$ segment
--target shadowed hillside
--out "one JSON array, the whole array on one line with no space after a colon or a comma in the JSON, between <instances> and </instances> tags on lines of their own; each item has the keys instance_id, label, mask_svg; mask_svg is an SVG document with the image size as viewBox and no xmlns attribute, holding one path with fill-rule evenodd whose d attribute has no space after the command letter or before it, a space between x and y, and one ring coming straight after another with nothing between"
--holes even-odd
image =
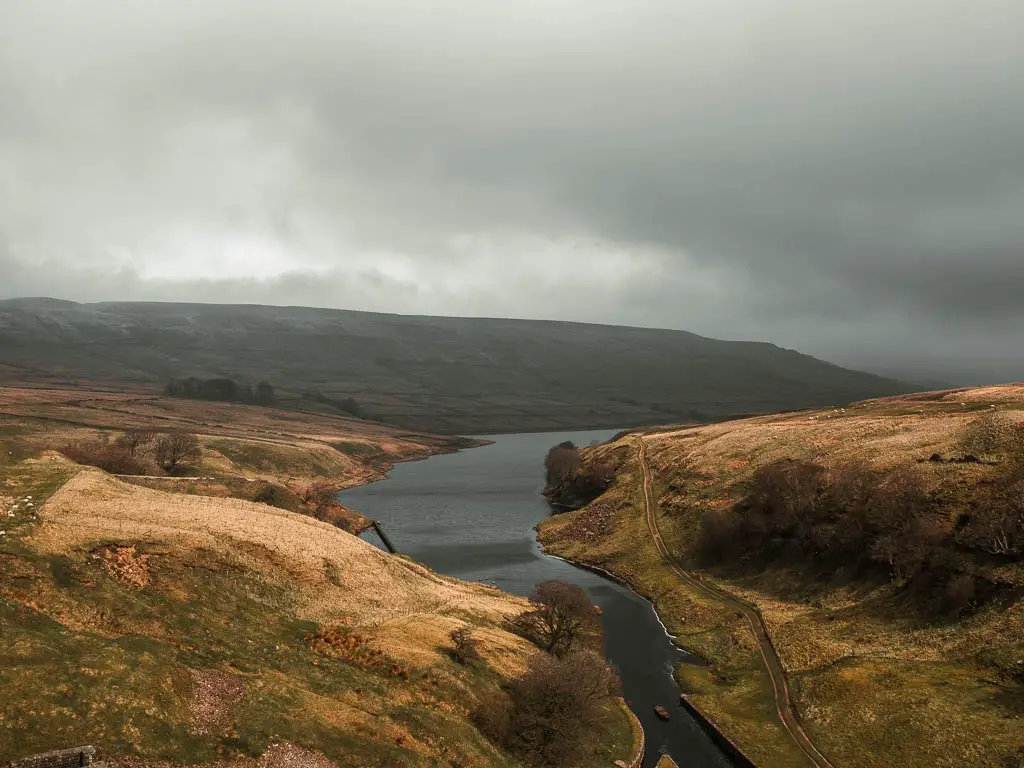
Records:
<instances>
[{"instance_id":1,"label":"shadowed hillside","mask_svg":"<svg viewBox=\"0 0 1024 768\"><path fill-rule=\"evenodd\" d=\"M763 412L836 403L905 391L900 383L840 367L765 343L719 341L684 332L560 322L403 316L298 307L141 303L80 304L47 299L0 300L0 383L86 384L145 391L164 387L171 379L228 377L248 386L270 381L283 405L327 412L345 409L410 428L468 433L602 427L712 418L742 412Z\"/></svg>"}]
</instances>

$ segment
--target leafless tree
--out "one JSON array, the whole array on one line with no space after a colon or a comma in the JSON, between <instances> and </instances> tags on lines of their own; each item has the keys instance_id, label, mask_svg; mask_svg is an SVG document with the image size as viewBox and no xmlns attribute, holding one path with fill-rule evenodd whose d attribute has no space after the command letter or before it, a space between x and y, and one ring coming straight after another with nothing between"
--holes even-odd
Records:
<instances>
[{"instance_id":1,"label":"leafless tree","mask_svg":"<svg viewBox=\"0 0 1024 768\"><path fill-rule=\"evenodd\" d=\"M449 636L453 643L452 655L459 664L468 664L480 658L480 656L476 641L473 635L471 627L467 625L454 629Z\"/></svg>"},{"instance_id":2,"label":"leafless tree","mask_svg":"<svg viewBox=\"0 0 1024 768\"><path fill-rule=\"evenodd\" d=\"M185 463L197 460L201 457L200 443L196 435L185 433L170 433L160 437L156 442L155 449L155 456L160 465L169 473L174 473Z\"/></svg>"},{"instance_id":3,"label":"leafless tree","mask_svg":"<svg viewBox=\"0 0 1024 768\"><path fill-rule=\"evenodd\" d=\"M116 444L121 447L127 450L131 455L135 455L139 448L152 442L156 437L156 433L149 430L138 429L136 430L127 430L117 439Z\"/></svg>"}]
</instances>

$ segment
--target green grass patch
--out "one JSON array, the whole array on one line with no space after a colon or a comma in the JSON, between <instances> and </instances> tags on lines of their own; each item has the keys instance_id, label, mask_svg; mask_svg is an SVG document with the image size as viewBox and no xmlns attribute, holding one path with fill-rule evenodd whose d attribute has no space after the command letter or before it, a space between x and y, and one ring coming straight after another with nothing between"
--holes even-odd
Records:
<instances>
[{"instance_id":1,"label":"green grass patch","mask_svg":"<svg viewBox=\"0 0 1024 768\"><path fill-rule=\"evenodd\" d=\"M382 453L379 447L375 445L358 441L338 441L330 443L332 448L347 456L354 457L368 457L380 455Z\"/></svg>"},{"instance_id":2,"label":"green grass patch","mask_svg":"<svg viewBox=\"0 0 1024 768\"><path fill-rule=\"evenodd\" d=\"M220 453L239 469L260 474L285 475L330 478L342 475L348 467L342 460L332 461L330 453L318 451L297 446L224 439L210 439L205 444Z\"/></svg>"}]
</instances>

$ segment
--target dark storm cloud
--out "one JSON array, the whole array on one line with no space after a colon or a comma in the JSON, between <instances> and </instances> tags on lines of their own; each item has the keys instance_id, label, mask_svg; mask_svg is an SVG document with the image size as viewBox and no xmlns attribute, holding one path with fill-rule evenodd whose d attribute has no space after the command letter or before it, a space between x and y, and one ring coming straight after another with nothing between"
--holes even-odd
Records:
<instances>
[{"instance_id":1,"label":"dark storm cloud","mask_svg":"<svg viewBox=\"0 0 1024 768\"><path fill-rule=\"evenodd\" d=\"M0 239L1 292L85 299L129 298L302 303L393 311L547 317L678 327L720 337L765 339L835 360L923 377L1024 379L1024 98L1024 57L1018 52L1024 9L1019 3L898 0L890 3L729 0L689 2L349 3L193 2L148 5L109 1L8 3L0 29Z\"/></svg>"}]
</instances>

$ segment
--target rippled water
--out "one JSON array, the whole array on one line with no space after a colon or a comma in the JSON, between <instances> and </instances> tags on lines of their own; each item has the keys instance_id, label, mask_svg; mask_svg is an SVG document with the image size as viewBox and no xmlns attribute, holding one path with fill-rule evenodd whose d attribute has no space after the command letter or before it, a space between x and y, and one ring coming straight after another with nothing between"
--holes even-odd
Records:
<instances>
[{"instance_id":1,"label":"rippled water","mask_svg":"<svg viewBox=\"0 0 1024 768\"><path fill-rule=\"evenodd\" d=\"M341 503L380 521L397 549L439 572L465 579L494 584L506 591L527 596L538 582L555 578L580 585L601 608L608 660L620 670L625 698L641 720L647 736L648 750L644 766L654 766L661 750L669 752L682 767L725 766L731 764L679 704L679 692L672 678L672 668L688 657L672 643L649 603L621 585L542 553L532 528L550 513L543 495L543 458L549 447L568 438L580 445L610 437L611 431L485 436L495 444L424 461L399 464L384 481L340 493ZM673 718L666 723L652 713L655 705L666 706ZM366 538L379 545L372 532Z\"/></svg>"}]
</instances>

